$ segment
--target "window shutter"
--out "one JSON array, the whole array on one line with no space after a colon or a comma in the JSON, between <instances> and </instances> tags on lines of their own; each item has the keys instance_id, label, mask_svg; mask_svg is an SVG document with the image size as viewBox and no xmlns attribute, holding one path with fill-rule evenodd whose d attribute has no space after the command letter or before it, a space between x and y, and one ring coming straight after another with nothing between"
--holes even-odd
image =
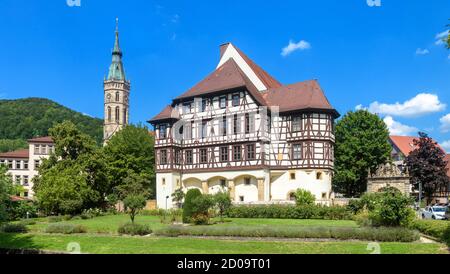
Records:
<instances>
[{"instance_id":1,"label":"window shutter","mask_svg":"<svg viewBox=\"0 0 450 274\"><path fill-rule=\"evenodd\" d=\"M237 119L237 123L236 128L237 134L241 133L241 118L238 114Z\"/></svg>"}]
</instances>

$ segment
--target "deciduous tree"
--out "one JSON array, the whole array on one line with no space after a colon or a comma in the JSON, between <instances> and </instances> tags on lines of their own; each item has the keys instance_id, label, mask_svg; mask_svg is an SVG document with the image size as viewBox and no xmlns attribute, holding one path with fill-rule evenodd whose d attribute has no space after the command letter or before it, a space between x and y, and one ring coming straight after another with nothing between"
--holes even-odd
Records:
<instances>
[{"instance_id":1,"label":"deciduous tree","mask_svg":"<svg viewBox=\"0 0 450 274\"><path fill-rule=\"evenodd\" d=\"M430 138L427 134L420 132L419 135L419 139L414 140L415 150L410 153L406 160L406 164L408 168L411 178L411 182L415 190L419 190L420 182L422 185L422 190L426 198L428 203L430 203L433 197L436 192L447 187L449 180L447 176L447 163L445 160L445 153L432 138Z\"/></svg>"},{"instance_id":2,"label":"deciduous tree","mask_svg":"<svg viewBox=\"0 0 450 274\"><path fill-rule=\"evenodd\" d=\"M336 125L335 168L335 175L333 179L333 187L336 192L341 193L349 197L355 197L360 195L366 191L367 187L367 179L369 172L375 172L378 166L389 161L390 157L391 147L388 142L389 132L385 123L376 115L364 110L357 110L359 111L347 113Z\"/></svg>"},{"instance_id":3,"label":"deciduous tree","mask_svg":"<svg viewBox=\"0 0 450 274\"><path fill-rule=\"evenodd\" d=\"M156 191L155 177L155 172L154 168L155 164L154 157L154 138L150 134L146 127L129 125L114 135L108 142L103 151L108 168L109 180L112 188L125 184L124 181L128 176L129 171L139 175L148 179L148 190L152 198L154 198Z\"/></svg>"}]
</instances>

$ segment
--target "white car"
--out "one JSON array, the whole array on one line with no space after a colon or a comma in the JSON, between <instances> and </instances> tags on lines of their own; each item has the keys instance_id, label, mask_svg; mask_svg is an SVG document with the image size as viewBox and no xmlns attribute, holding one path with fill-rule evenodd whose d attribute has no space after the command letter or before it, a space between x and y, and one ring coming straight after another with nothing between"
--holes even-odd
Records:
<instances>
[{"instance_id":1,"label":"white car","mask_svg":"<svg viewBox=\"0 0 450 274\"><path fill-rule=\"evenodd\" d=\"M445 215L447 208L443 206L429 206L422 210L422 218L425 219L443 220L445 219Z\"/></svg>"}]
</instances>

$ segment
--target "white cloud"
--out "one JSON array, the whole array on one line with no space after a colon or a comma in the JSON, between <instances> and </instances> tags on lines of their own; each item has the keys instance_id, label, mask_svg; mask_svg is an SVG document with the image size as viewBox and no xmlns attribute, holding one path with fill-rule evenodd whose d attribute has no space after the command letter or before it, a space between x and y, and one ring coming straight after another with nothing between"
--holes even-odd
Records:
<instances>
[{"instance_id":1,"label":"white cloud","mask_svg":"<svg viewBox=\"0 0 450 274\"><path fill-rule=\"evenodd\" d=\"M449 140L442 142L440 145L447 153L450 152L450 140Z\"/></svg>"},{"instance_id":2,"label":"white cloud","mask_svg":"<svg viewBox=\"0 0 450 274\"><path fill-rule=\"evenodd\" d=\"M443 116L440 120L441 125L440 128L442 132L449 132L450 130L450 114L446 114L448 115Z\"/></svg>"},{"instance_id":3,"label":"white cloud","mask_svg":"<svg viewBox=\"0 0 450 274\"><path fill-rule=\"evenodd\" d=\"M407 136L418 132L418 129L414 127L408 126L396 121L390 116L385 116L384 121L387 126L389 130L391 135Z\"/></svg>"},{"instance_id":4,"label":"white cloud","mask_svg":"<svg viewBox=\"0 0 450 274\"><path fill-rule=\"evenodd\" d=\"M427 49L423 49L419 48L416 50L416 55L426 55L430 53L431 52Z\"/></svg>"},{"instance_id":5,"label":"white cloud","mask_svg":"<svg viewBox=\"0 0 450 274\"><path fill-rule=\"evenodd\" d=\"M448 37L449 33L449 30L447 30L445 31L440 33L435 36L436 42L435 40L435 45L443 45L444 43L443 39L447 37Z\"/></svg>"},{"instance_id":6,"label":"white cloud","mask_svg":"<svg viewBox=\"0 0 450 274\"><path fill-rule=\"evenodd\" d=\"M301 42L296 43L291 40L290 40L289 44L285 47L282 50L281 56L285 57L289 55L295 51L299 50L303 51L311 48L311 44L308 42L304 40L299 41Z\"/></svg>"},{"instance_id":7,"label":"white cloud","mask_svg":"<svg viewBox=\"0 0 450 274\"><path fill-rule=\"evenodd\" d=\"M434 94L425 93L421 93L409 100L408 100L403 103L396 102L395 104L391 104L375 102L371 103L368 109L370 112L385 115L405 117L417 117L432 113L437 112L443 111L446 107L446 105L440 102L438 96Z\"/></svg>"}]
</instances>

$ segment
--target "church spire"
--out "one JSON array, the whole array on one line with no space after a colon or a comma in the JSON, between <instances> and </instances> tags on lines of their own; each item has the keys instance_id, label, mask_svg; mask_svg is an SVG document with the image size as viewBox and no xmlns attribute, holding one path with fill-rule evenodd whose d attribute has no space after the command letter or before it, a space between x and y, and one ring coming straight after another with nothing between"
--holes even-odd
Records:
<instances>
[{"instance_id":1,"label":"church spire","mask_svg":"<svg viewBox=\"0 0 450 274\"><path fill-rule=\"evenodd\" d=\"M123 68L122 57L123 55L120 47L119 38L119 33L118 18L116 18L116 22L115 41L114 48L112 54L112 61L111 65L109 69L108 80L115 80L124 81L126 80L124 66Z\"/></svg>"}]
</instances>

